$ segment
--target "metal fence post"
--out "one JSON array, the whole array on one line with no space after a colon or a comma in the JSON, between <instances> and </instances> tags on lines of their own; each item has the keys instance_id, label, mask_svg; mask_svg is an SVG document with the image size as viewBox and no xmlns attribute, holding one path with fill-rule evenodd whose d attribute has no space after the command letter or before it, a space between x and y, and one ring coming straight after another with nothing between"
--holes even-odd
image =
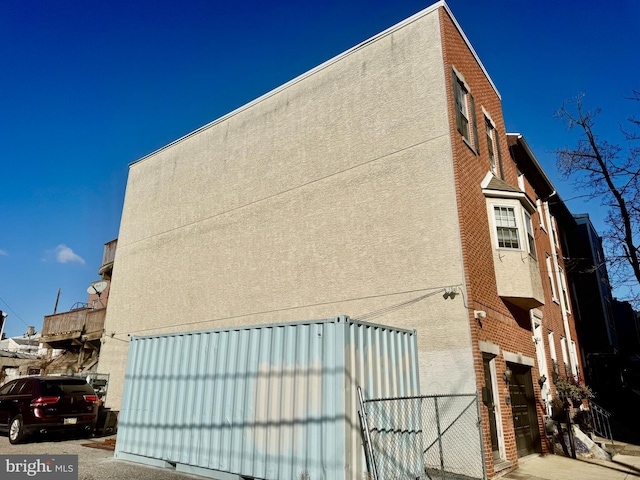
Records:
<instances>
[{"instance_id":1,"label":"metal fence post","mask_svg":"<svg viewBox=\"0 0 640 480\"><path fill-rule=\"evenodd\" d=\"M482 423L480 405L480 400L477 392L475 398L476 405L478 430L480 439L480 450L481 454L482 464L483 479L486 480L487 478L486 463L484 445L484 441L482 427Z\"/></svg>"},{"instance_id":2,"label":"metal fence post","mask_svg":"<svg viewBox=\"0 0 640 480\"><path fill-rule=\"evenodd\" d=\"M361 406L360 417L364 433L365 449L367 456L369 460L369 465L371 469L372 480L378 480L378 476L375 461L369 430L365 405L365 401L360 386L358 386L357 389L360 405Z\"/></svg>"},{"instance_id":3,"label":"metal fence post","mask_svg":"<svg viewBox=\"0 0 640 480\"><path fill-rule=\"evenodd\" d=\"M444 460L443 451L441 432L441 428L440 421L438 403L438 398L435 396L434 400L436 419L437 430L439 450L440 460L441 471L442 479L445 480Z\"/></svg>"}]
</instances>

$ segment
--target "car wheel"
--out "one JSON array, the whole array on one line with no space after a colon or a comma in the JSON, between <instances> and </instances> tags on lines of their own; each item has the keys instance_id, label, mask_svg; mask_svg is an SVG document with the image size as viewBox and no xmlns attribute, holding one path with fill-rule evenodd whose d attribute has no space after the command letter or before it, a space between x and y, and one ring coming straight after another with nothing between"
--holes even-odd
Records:
<instances>
[{"instance_id":1,"label":"car wheel","mask_svg":"<svg viewBox=\"0 0 640 480\"><path fill-rule=\"evenodd\" d=\"M9 430L9 440L11 444L17 444L23 441L26 435L25 434L23 419L21 415L17 415L11 420Z\"/></svg>"}]
</instances>

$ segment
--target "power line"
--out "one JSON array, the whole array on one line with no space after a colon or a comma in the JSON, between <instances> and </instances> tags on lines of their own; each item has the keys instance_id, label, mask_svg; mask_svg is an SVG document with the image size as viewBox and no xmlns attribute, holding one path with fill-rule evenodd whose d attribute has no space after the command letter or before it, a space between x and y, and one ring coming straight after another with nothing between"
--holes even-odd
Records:
<instances>
[{"instance_id":1,"label":"power line","mask_svg":"<svg viewBox=\"0 0 640 480\"><path fill-rule=\"evenodd\" d=\"M16 313L2 297L0 297L0 301L2 301L9 311L21 322L26 326L29 327L29 325Z\"/></svg>"},{"instance_id":2,"label":"power line","mask_svg":"<svg viewBox=\"0 0 640 480\"><path fill-rule=\"evenodd\" d=\"M114 332L107 335L114 339L116 335L122 335L141 334L145 332L156 332L160 329L168 328L192 326L198 324L212 323L216 322L266 314L283 312L292 310L350 302L364 300L380 298L428 291L432 292L394 306L387 308L394 309L399 309L428 297L445 291L445 287L435 287L380 294L354 298L337 300L312 304L295 306L257 312L252 312L231 316L173 324L162 327L153 327L123 332ZM366 317L383 315L385 312L375 311L353 319L356 320Z\"/></svg>"}]
</instances>

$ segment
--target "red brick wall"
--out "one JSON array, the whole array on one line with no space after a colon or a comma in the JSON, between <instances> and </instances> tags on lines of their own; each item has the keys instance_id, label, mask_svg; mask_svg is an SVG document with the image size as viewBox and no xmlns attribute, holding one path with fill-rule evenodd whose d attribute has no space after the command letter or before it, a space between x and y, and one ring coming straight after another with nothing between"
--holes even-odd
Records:
<instances>
[{"instance_id":1,"label":"red brick wall","mask_svg":"<svg viewBox=\"0 0 640 480\"><path fill-rule=\"evenodd\" d=\"M490 341L499 346L501 352L520 353L535 360L536 353L533 341L529 312L503 303L497 292L486 200L481 190L481 182L490 170L490 163L486 138L483 108L488 112L496 127L501 152L504 180L517 188L517 167L510 157L501 105L501 100L444 8L440 8L440 14L445 72L448 88L449 122L452 144L459 218L461 234L470 325L474 350L474 357L478 391L484 384L482 353L478 347L478 341ZM470 120L478 125L479 154L475 153L464 141L461 134L457 131L452 83L452 67L462 74L475 100L475 118ZM504 431L504 438L508 460L517 464L517 454L511 409L505 400L509 398L508 388L502 378L507 365L501 354L495 358L499 389L501 419ZM489 435L487 407L481 406L488 476L495 476ZM556 304L543 307L544 321L549 320L559 334L558 318L562 325L562 318ZM532 370L533 384L537 398L538 418L544 413L544 405L540 398L539 373L536 365ZM480 321L473 319L473 309L486 311L487 317ZM550 451L544 435L544 427L539 420L543 451ZM531 185L527 183L525 191L535 201L535 193ZM533 225L539 229L539 220L536 212L532 217ZM546 269L543 251L538 250L542 261L541 268ZM540 243L545 240L537 229L535 235ZM545 297L550 299L550 292L545 291ZM546 275L542 279L546 289Z\"/></svg>"}]
</instances>

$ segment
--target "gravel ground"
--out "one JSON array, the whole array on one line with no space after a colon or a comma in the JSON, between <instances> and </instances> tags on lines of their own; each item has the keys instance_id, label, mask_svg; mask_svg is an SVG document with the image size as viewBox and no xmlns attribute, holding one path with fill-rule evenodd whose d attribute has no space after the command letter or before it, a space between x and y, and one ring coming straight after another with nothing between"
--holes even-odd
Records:
<instances>
[{"instance_id":1,"label":"gravel ground","mask_svg":"<svg viewBox=\"0 0 640 480\"><path fill-rule=\"evenodd\" d=\"M6 434L0 434L0 454L49 455L57 455L61 454L78 455L78 480L152 480L197 479L201 480L205 477L195 476L177 472L171 469L164 469L113 459L113 451L87 447L82 444L105 444L105 440L115 439L115 436L85 439L59 439L49 438L35 439L27 443L19 445L11 445Z\"/></svg>"}]
</instances>

